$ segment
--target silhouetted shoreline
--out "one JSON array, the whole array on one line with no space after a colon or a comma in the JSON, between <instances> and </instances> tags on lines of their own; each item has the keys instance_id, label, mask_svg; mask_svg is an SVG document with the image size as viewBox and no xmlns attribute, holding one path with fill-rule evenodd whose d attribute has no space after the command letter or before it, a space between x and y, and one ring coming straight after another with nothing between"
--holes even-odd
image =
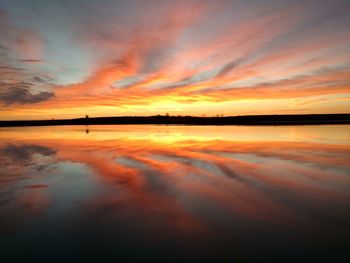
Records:
<instances>
[{"instance_id":1,"label":"silhouetted shoreline","mask_svg":"<svg viewBox=\"0 0 350 263\"><path fill-rule=\"evenodd\" d=\"M7 121L0 121L0 127L31 126L47 126L70 125L106 125L143 124L152 124L175 125L313 125L336 124L350 124L350 114L309 114L305 115L252 115L238 116L216 117L205 117L183 116L166 116L162 115L150 116L144 116L140 117L136 116L107 117L85 118L50 120L29 120Z\"/></svg>"}]
</instances>

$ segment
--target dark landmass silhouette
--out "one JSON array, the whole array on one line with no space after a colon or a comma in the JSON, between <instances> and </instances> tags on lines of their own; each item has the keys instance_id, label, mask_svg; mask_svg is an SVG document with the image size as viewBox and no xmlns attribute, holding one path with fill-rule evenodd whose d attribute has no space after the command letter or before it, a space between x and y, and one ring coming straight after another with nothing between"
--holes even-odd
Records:
<instances>
[{"instance_id":1,"label":"dark landmass silhouette","mask_svg":"<svg viewBox=\"0 0 350 263\"><path fill-rule=\"evenodd\" d=\"M174 125L312 125L335 124L350 124L350 114L307 114L303 115L253 115L218 117L206 117L184 116L171 116L167 115L145 116L130 116L108 117L98 117L90 118L87 114L85 118L48 120L27 120L5 121L0 121L0 127L31 126L47 126L70 125L106 125L141 124L151 124Z\"/></svg>"}]
</instances>

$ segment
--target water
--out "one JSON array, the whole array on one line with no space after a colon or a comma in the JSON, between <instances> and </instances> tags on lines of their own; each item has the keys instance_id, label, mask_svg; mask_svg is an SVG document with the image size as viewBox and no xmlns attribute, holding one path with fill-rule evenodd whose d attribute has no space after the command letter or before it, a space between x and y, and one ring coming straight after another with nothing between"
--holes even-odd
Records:
<instances>
[{"instance_id":1,"label":"water","mask_svg":"<svg viewBox=\"0 0 350 263\"><path fill-rule=\"evenodd\" d=\"M319 259L335 262L346 261L350 230L350 126L335 125L328 126L244 127L235 126L215 127L167 126L125 126L0 128L0 245L2 262L41 262L89 260L100 262L135 261L182 261L186 260L219 262L248 261L293 261L307 258L312 261Z\"/></svg>"}]
</instances>

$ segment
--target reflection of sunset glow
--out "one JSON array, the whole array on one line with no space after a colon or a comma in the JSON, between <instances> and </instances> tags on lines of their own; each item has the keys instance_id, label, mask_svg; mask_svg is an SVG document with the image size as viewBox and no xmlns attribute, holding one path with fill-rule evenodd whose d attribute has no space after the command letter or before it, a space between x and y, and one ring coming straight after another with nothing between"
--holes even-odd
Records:
<instances>
[{"instance_id":1,"label":"reflection of sunset glow","mask_svg":"<svg viewBox=\"0 0 350 263\"><path fill-rule=\"evenodd\" d=\"M242 131L248 131L247 127L200 127L202 132L198 132L198 127L164 126L146 126L139 130L126 126L111 127L105 126L91 126L89 135L78 127L47 128L30 128L24 139L20 128L12 128L12 131L1 132L2 146L6 147L6 141L12 141L14 145L40 145L55 150L57 161L64 162L83 163L103 178L123 182L123 186L134 194L141 195L140 198L158 198L159 193L152 193L151 177L162 185L169 185L177 191L209 196L220 202L226 200L227 204L241 203L240 207L227 207L234 211L252 216L258 213L264 218L273 220L284 216L291 218L287 207L275 200L267 198L263 189L252 187L260 180L269 187L275 187L317 198L330 198L344 201L349 200L348 192L340 189L350 183L349 179L344 173L333 171L331 175L319 167L326 165L331 167L335 165L344 169L350 169L347 157L350 153L349 145L345 143L348 137L337 136L336 130L330 126L333 141L340 140L341 144L331 144L326 137L329 133L316 127L293 127L292 137L287 136L276 138L276 134L282 134L280 130L289 131L290 127L265 127L265 133L261 133L261 128L250 128L250 134ZM260 137L253 131L259 129ZM283 176L279 176L281 168L284 172ZM311 134L319 134L314 139ZM197 182L196 177L203 178ZM197 136L190 135L197 132ZM295 142L288 142L291 138ZM165 198L161 201L166 204ZM232 195L233 190L237 195Z\"/></svg>"},{"instance_id":2,"label":"reflection of sunset glow","mask_svg":"<svg viewBox=\"0 0 350 263\"><path fill-rule=\"evenodd\" d=\"M0 128L0 159L1 165L0 190L0 216L4 223L0 223L0 242L2 233L16 233L26 221L37 221L44 226L43 231L52 231L45 227L45 220L54 214L63 225L62 235L83 231L82 237L87 233L94 238L114 238L123 240L133 236L133 231L129 230L127 235L121 237L122 229L134 229L136 234L131 244L154 244L158 254L163 239L172 242L179 240L189 240L189 246L204 245L207 251L221 252L207 244L213 239L220 244L228 242L223 236L229 231L226 238L246 239L253 227L261 239L265 232L282 231L283 238L272 239L273 246L290 239L298 243L309 236L318 237L313 242L336 241L350 218L348 213L344 208L350 205L349 155L350 151L348 127L339 125L322 126L247 127L183 126L122 125L118 126L98 126L82 127L46 127ZM234 249L223 246L225 253ZM248 247L253 246L250 239Z\"/></svg>"},{"instance_id":3,"label":"reflection of sunset glow","mask_svg":"<svg viewBox=\"0 0 350 263\"><path fill-rule=\"evenodd\" d=\"M279 142L283 141L300 142L304 141L337 144L346 144L350 139L350 137L347 125L339 125L336 127L341 127L334 132L333 125L315 126L279 126L274 127L268 126L261 126L257 128L253 128L249 126L211 126L159 125L144 125L98 126L95 125L91 126L74 126L52 127L32 127L26 130L26 136L34 140L60 140L69 138L78 141L102 141L119 140L119 139L131 141L135 140L161 142L167 143L193 141L203 142L216 140L221 141L244 142ZM23 134L23 128L19 127L0 128L0 138L3 140L13 141L22 140ZM82 134L88 130L92 132L85 136Z\"/></svg>"}]
</instances>

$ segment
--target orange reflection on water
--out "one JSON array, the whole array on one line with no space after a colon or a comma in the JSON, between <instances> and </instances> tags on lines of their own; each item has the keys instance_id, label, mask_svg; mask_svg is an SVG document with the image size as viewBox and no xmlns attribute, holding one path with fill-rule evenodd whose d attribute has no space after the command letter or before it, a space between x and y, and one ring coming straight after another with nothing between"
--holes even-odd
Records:
<instances>
[{"instance_id":1,"label":"orange reflection on water","mask_svg":"<svg viewBox=\"0 0 350 263\"><path fill-rule=\"evenodd\" d=\"M349 126L252 127L125 126L94 126L86 127L9 128L0 130L1 169L0 188L2 195L0 214L11 225L32 217L39 217L53 210L61 216L74 212L96 224L108 225L114 222L141 231L144 237L155 231L160 232L160 239L177 236L189 238L198 235L220 236L220 226L230 223L231 231L253 227L265 229L272 224L286 231L300 231L301 235L321 235L320 229L330 228L334 222L340 226L344 225L350 217L348 210L350 203L350 153ZM331 234L336 236L339 231L332 229ZM19 209L25 206L30 210Z\"/></svg>"}]
</instances>

